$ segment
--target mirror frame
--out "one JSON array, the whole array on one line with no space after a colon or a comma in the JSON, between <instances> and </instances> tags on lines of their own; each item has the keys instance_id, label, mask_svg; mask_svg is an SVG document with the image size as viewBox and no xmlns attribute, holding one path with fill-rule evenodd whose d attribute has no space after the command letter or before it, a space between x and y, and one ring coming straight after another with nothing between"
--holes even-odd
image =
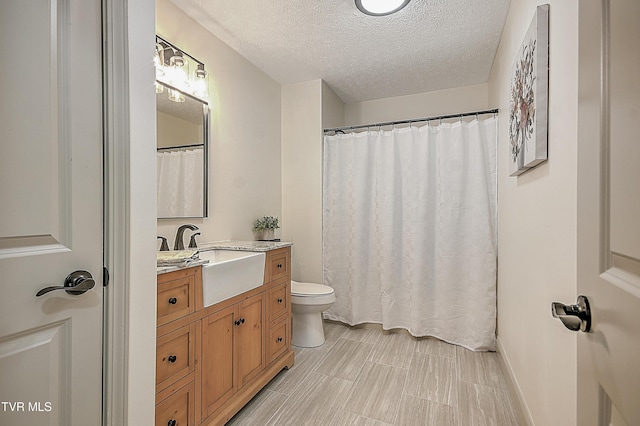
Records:
<instances>
[{"instance_id":1,"label":"mirror frame","mask_svg":"<svg viewBox=\"0 0 640 426\"><path fill-rule=\"evenodd\" d=\"M210 112L208 102L176 88L164 82L156 80L156 83L161 85L166 89L170 89L178 91L186 97L196 101L202 105L202 120L203 130L202 134L203 148L203 207L201 216L183 216L161 217L157 217L157 220L186 219L208 218L208 201L209 159L209 134ZM156 102L156 104L156 114L158 111ZM195 144L192 146L200 146Z\"/></svg>"}]
</instances>

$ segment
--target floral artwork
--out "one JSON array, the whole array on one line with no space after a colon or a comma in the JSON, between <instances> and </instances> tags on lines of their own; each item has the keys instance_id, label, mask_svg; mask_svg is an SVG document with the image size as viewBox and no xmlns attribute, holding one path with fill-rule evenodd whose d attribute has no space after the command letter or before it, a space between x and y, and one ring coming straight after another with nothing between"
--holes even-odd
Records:
<instances>
[{"instance_id":1,"label":"floral artwork","mask_svg":"<svg viewBox=\"0 0 640 426\"><path fill-rule=\"evenodd\" d=\"M524 159L523 151L534 133L535 103L534 91L535 87L534 58L536 44L536 40L529 40L528 45L523 48L522 57L517 60L511 87L510 108L510 131L511 153L512 161L517 162L519 158Z\"/></svg>"},{"instance_id":2,"label":"floral artwork","mask_svg":"<svg viewBox=\"0 0 640 426\"><path fill-rule=\"evenodd\" d=\"M547 110L548 88L548 17L549 5L538 6L532 22L516 57L512 70L509 104L510 176L516 176L547 160Z\"/></svg>"}]
</instances>

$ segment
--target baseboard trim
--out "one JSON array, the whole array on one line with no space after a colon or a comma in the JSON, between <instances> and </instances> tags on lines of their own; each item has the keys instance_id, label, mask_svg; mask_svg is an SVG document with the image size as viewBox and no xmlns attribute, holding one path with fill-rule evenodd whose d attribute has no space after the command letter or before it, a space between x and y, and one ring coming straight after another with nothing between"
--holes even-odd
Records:
<instances>
[{"instance_id":1,"label":"baseboard trim","mask_svg":"<svg viewBox=\"0 0 640 426\"><path fill-rule=\"evenodd\" d=\"M508 358L500 339L497 337L497 351L498 359L510 393L516 398L513 400L514 406L514 410L520 424L531 426L535 426L532 418L527 406L522 392L515 377Z\"/></svg>"}]
</instances>

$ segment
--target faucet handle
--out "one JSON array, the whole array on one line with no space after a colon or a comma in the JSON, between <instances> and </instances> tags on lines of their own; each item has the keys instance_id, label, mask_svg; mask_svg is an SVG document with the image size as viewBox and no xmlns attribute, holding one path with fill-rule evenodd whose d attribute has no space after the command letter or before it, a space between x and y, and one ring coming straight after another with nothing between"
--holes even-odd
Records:
<instances>
[{"instance_id":1,"label":"faucet handle","mask_svg":"<svg viewBox=\"0 0 640 426\"><path fill-rule=\"evenodd\" d=\"M188 248L197 248L196 236L201 235L200 231L195 233L193 233L190 238L190 242L188 246Z\"/></svg>"},{"instance_id":2,"label":"faucet handle","mask_svg":"<svg viewBox=\"0 0 640 426\"><path fill-rule=\"evenodd\" d=\"M161 236L157 236L157 239L161 239L162 240L161 244L160 251L169 251L168 243L166 238Z\"/></svg>"}]
</instances>

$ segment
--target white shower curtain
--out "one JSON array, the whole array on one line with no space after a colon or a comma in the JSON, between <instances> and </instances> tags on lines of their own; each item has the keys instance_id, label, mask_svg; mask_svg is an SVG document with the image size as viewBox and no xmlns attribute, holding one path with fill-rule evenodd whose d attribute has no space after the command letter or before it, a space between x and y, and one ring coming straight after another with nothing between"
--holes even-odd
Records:
<instances>
[{"instance_id":1,"label":"white shower curtain","mask_svg":"<svg viewBox=\"0 0 640 426\"><path fill-rule=\"evenodd\" d=\"M203 213L203 148L183 149L157 152L157 185L158 189L157 212L158 218L184 217L201 217Z\"/></svg>"},{"instance_id":2,"label":"white shower curtain","mask_svg":"<svg viewBox=\"0 0 640 426\"><path fill-rule=\"evenodd\" d=\"M402 328L417 336L431 336L474 350L495 350L496 292L496 155L497 117L469 122L444 123L439 125L324 136L323 210L323 241L324 283L334 288L337 300L324 317L353 325L364 323L380 323L384 329Z\"/></svg>"}]
</instances>

